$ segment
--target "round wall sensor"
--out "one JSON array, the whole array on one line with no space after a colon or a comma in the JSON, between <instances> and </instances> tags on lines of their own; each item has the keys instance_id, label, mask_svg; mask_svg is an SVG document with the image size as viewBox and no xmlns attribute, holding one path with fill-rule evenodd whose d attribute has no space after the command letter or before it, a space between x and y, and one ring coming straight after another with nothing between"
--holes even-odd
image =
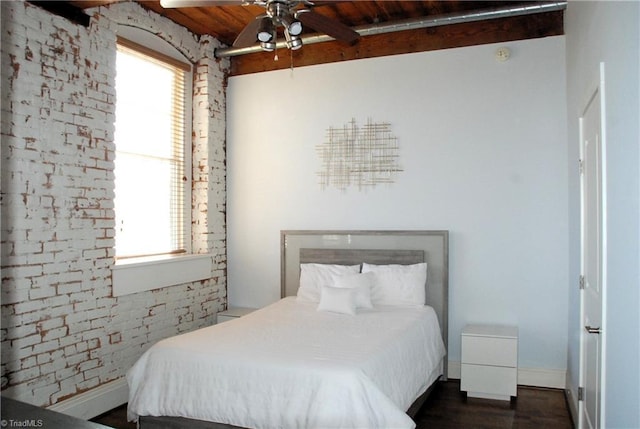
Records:
<instances>
[{"instance_id":1,"label":"round wall sensor","mask_svg":"<svg viewBox=\"0 0 640 429\"><path fill-rule=\"evenodd\" d=\"M503 62L508 60L510 56L510 52L509 48L503 47L496 49L495 55L496 59L497 60Z\"/></svg>"}]
</instances>

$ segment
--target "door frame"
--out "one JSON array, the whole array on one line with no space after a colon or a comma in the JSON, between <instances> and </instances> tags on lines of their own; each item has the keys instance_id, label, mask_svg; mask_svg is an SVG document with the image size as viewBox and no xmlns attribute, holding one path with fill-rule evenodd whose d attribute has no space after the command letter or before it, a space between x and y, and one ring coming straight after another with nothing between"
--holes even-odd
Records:
<instances>
[{"instance_id":1,"label":"door frame","mask_svg":"<svg viewBox=\"0 0 640 429\"><path fill-rule=\"evenodd\" d=\"M584 158L584 129L583 122L585 114L596 95L600 94L600 110L601 122L600 126L601 136L600 156L601 180L601 232L602 236L601 257L602 282L601 286L602 308L600 377L600 401L599 428L605 428L606 404L605 386L606 375L607 313L607 182L607 167L606 156L607 152L605 86L605 62L599 62L599 78L591 85L583 103L579 119L579 139L580 163ZM583 390L585 382L585 366L584 357L586 333L584 326L584 291L581 286L580 295L580 316L579 327L580 331L579 362L579 388ZM585 257L584 244L585 240L584 177L581 166L580 171L580 275L584 277L585 271L584 261ZM584 400L578 400L578 429L584 429L583 417L584 409Z\"/></svg>"}]
</instances>

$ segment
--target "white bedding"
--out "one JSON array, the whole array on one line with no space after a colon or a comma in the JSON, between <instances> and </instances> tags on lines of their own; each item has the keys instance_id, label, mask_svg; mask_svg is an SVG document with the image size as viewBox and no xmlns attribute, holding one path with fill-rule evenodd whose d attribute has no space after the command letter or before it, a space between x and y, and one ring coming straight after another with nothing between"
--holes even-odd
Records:
<instances>
[{"instance_id":1,"label":"white bedding","mask_svg":"<svg viewBox=\"0 0 640 429\"><path fill-rule=\"evenodd\" d=\"M253 428L409 428L416 426L405 412L416 398L441 374L441 362L445 352L436 315L431 307L413 308L390 307L359 311L356 316L316 311L317 304L296 302L295 297L290 297L241 318L160 341L146 352L130 370L127 375L130 390L128 416L131 421L141 415L186 417Z\"/></svg>"}]
</instances>

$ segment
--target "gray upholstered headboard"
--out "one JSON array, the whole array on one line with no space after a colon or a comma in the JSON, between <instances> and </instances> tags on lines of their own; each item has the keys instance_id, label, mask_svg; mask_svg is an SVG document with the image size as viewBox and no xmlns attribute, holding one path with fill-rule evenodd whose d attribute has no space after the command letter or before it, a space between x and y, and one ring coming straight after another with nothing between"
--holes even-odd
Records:
<instances>
[{"instance_id":1,"label":"gray upholstered headboard","mask_svg":"<svg viewBox=\"0 0 640 429\"><path fill-rule=\"evenodd\" d=\"M360 264L364 262L371 264L395 264L406 265L425 262L425 254L424 250L369 249L348 249L300 248L299 263L317 263L328 264L351 265Z\"/></svg>"},{"instance_id":2,"label":"gray upholstered headboard","mask_svg":"<svg viewBox=\"0 0 640 429\"><path fill-rule=\"evenodd\" d=\"M328 230L286 230L281 232L281 297L296 295L299 286L300 270L300 263L324 263L349 265L365 262L373 264L411 264L421 262L427 262L426 300L428 305L432 306L437 314L445 346L448 346L448 231L428 231L422 230L402 231ZM447 372L447 359L445 359L445 379Z\"/></svg>"}]
</instances>

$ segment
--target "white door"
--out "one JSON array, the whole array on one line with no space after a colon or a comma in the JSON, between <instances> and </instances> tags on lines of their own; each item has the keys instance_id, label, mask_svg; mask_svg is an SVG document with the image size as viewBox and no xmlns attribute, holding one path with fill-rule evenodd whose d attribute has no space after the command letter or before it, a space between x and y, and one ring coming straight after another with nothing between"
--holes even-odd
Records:
<instances>
[{"instance_id":1,"label":"white door","mask_svg":"<svg viewBox=\"0 0 640 429\"><path fill-rule=\"evenodd\" d=\"M603 256L604 235L603 230L604 201L603 196L603 131L604 119L602 115L603 87L601 79L600 83L591 95L580 120L581 156L581 179L582 195L581 199L582 219L582 317L582 329L581 342L582 356L580 374L583 395L580 416L580 427L585 429L600 428L602 419L602 368L604 263Z\"/></svg>"}]
</instances>

